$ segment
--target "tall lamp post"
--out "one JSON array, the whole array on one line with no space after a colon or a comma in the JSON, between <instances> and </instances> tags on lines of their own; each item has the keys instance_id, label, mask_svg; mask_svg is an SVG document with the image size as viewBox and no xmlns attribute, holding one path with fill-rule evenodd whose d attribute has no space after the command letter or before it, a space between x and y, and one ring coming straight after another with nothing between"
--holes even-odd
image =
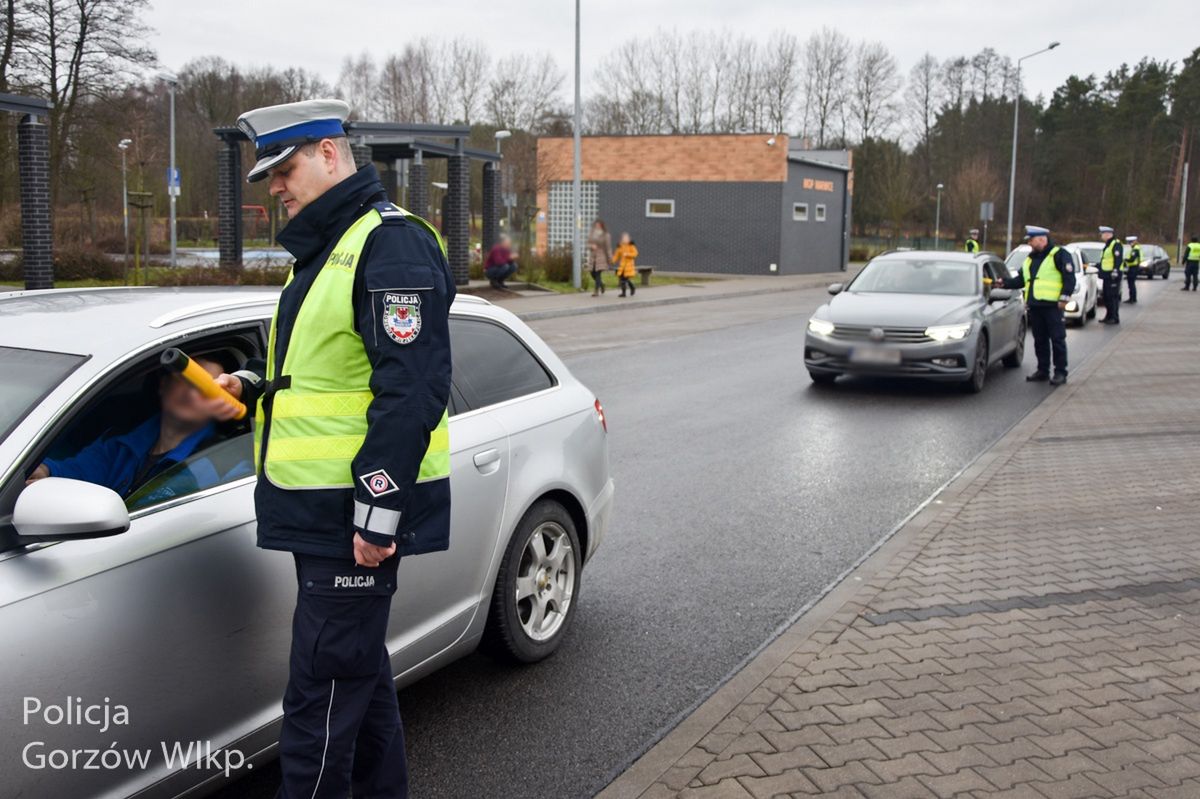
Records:
<instances>
[{"instance_id":1,"label":"tall lamp post","mask_svg":"<svg viewBox=\"0 0 1200 799\"><path fill-rule=\"evenodd\" d=\"M177 264L177 226L176 207L179 190L179 184L176 166L175 104L175 98L178 79L174 74L166 72L160 72L157 77L167 84L169 93L169 141L170 159L168 177L170 242L170 266L174 268Z\"/></svg>"},{"instance_id":2,"label":"tall lamp post","mask_svg":"<svg viewBox=\"0 0 1200 799\"><path fill-rule=\"evenodd\" d=\"M945 184L939 183L936 185L937 193L935 219L935 250L940 250L940 204L941 194Z\"/></svg>"},{"instance_id":3,"label":"tall lamp post","mask_svg":"<svg viewBox=\"0 0 1200 799\"><path fill-rule=\"evenodd\" d=\"M127 137L118 142L117 146L121 153L123 226L124 238L124 256L123 263L126 276L128 275L129 245L129 224L127 174L127 150L133 141Z\"/></svg>"},{"instance_id":4,"label":"tall lamp post","mask_svg":"<svg viewBox=\"0 0 1200 799\"><path fill-rule=\"evenodd\" d=\"M496 151L499 156L501 153L501 142L506 139L512 136L512 131L505 129L495 131L494 135L496 143ZM511 230L511 218L510 207L507 201L507 196L502 193L502 198L505 208L505 216L506 230ZM497 165L497 168L503 168L503 161ZM501 180L501 188L504 188L505 181ZM501 172L502 177L505 173Z\"/></svg>"},{"instance_id":5,"label":"tall lamp post","mask_svg":"<svg viewBox=\"0 0 1200 799\"><path fill-rule=\"evenodd\" d=\"M1054 49L1061 44L1057 41L1051 41L1048 46L1040 50L1017 59L1016 83L1010 176L1008 203L1007 223L1006 254L1011 251L1013 238L1013 222L1017 151L1019 110L1021 95L1021 85L1020 81L1021 65L1023 61Z\"/></svg>"},{"instance_id":6,"label":"tall lamp post","mask_svg":"<svg viewBox=\"0 0 1200 799\"><path fill-rule=\"evenodd\" d=\"M575 72L573 134L573 246L572 279L573 287L578 291L581 287L582 212L581 201L581 65L580 51L581 31L581 1L576 0L575 7Z\"/></svg>"}]
</instances>

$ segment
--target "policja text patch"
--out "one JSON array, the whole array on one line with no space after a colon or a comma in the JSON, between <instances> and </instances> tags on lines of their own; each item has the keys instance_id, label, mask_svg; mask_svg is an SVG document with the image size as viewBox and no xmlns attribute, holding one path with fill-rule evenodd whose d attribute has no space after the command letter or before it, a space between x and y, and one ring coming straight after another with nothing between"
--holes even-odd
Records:
<instances>
[{"instance_id":1,"label":"policja text patch","mask_svg":"<svg viewBox=\"0 0 1200 799\"><path fill-rule=\"evenodd\" d=\"M410 344L417 338L421 329L420 295L413 293L396 293L388 292L383 294L383 328L390 338L400 344Z\"/></svg>"}]
</instances>

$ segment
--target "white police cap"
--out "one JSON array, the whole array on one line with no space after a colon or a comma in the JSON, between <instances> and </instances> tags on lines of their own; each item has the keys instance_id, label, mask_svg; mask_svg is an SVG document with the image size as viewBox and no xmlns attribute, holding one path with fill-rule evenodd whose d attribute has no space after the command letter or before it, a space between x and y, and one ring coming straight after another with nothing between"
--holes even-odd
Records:
<instances>
[{"instance_id":1,"label":"white police cap","mask_svg":"<svg viewBox=\"0 0 1200 799\"><path fill-rule=\"evenodd\" d=\"M1114 229L1112 227L1103 225L1098 227L1098 231L1101 233L1113 233Z\"/></svg>"},{"instance_id":2,"label":"white police cap","mask_svg":"<svg viewBox=\"0 0 1200 799\"><path fill-rule=\"evenodd\" d=\"M255 144L257 161L247 176L247 182L255 182L265 177L267 170L289 158L300 146L323 139L346 136L343 124L349 115L349 105L339 99L315 99L254 109L243 114L237 119L237 125Z\"/></svg>"},{"instance_id":3,"label":"white police cap","mask_svg":"<svg viewBox=\"0 0 1200 799\"><path fill-rule=\"evenodd\" d=\"M1026 238L1031 238L1039 236L1047 236L1050 232L1048 228L1040 226L1030 225L1026 225L1025 228L1026 233L1025 234Z\"/></svg>"},{"instance_id":4,"label":"white police cap","mask_svg":"<svg viewBox=\"0 0 1200 799\"><path fill-rule=\"evenodd\" d=\"M1138 236L1134 235L1130 235L1125 237L1126 242L1133 242L1138 241Z\"/></svg>"}]
</instances>

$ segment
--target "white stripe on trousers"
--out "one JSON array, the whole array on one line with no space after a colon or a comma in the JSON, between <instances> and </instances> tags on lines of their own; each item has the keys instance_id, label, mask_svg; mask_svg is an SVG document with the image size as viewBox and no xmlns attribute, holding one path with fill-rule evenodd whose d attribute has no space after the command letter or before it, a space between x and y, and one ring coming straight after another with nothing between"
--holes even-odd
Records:
<instances>
[{"instance_id":1,"label":"white stripe on trousers","mask_svg":"<svg viewBox=\"0 0 1200 799\"><path fill-rule=\"evenodd\" d=\"M331 680L330 697L327 711L325 735L325 743L323 751L321 765L313 791L312 798L315 799L323 774L330 736L330 721L335 689L336 685L336 680Z\"/></svg>"}]
</instances>

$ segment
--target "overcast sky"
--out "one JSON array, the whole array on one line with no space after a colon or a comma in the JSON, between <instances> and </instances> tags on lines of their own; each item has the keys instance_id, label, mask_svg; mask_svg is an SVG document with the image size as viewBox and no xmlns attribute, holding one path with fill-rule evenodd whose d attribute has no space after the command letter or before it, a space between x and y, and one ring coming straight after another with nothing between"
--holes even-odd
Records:
<instances>
[{"instance_id":1,"label":"overcast sky","mask_svg":"<svg viewBox=\"0 0 1200 799\"><path fill-rule=\"evenodd\" d=\"M784 28L802 39L823 26L835 27L853 39L882 40L898 59L904 73L927 50L940 59L974 53L988 45L1013 58L1041 49L1051 40L1061 40L1062 47L1025 62L1023 69L1027 91L1048 95L1070 74L1100 74L1145 56L1180 61L1200 40L1194 33L1200 17L1195 0L1002 0L998 2L967 2L963 0L600 0L583 0L583 89L586 96L592 65L623 39L658 29L724 29L764 39L774 27ZM514 49L550 52L565 72L564 99L569 99L573 66L574 4L569 0L451 0L440 2L366 2L362 0L290 0L268 3L237 0L153 0L148 19L155 31L151 41L165 67L176 70L193 57L216 54L240 65L304 66L335 82L344 56L365 50L379 58L402 49L405 42L423 36L465 35L489 41L494 54L502 55Z\"/></svg>"}]
</instances>

